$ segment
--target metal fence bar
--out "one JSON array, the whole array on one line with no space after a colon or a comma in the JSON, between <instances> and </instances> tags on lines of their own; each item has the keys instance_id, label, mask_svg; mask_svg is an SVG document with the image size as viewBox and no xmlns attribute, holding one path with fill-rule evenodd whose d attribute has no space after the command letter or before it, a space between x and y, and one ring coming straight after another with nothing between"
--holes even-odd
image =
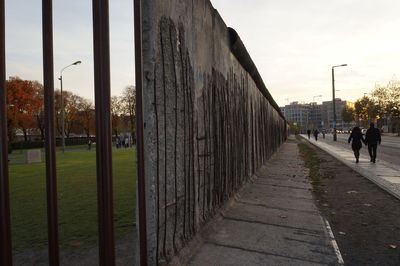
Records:
<instances>
[{"instance_id":1,"label":"metal fence bar","mask_svg":"<svg viewBox=\"0 0 400 266\"><path fill-rule=\"evenodd\" d=\"M43 67L44 95L45 117L45 138L46 170L47 209L48 231L48 242L49 264L53 266L58 266L59 264L58 222L57 191L56 158L55 146L54 93L54 70L53 47L53 33L52 0L42 0L42 17L43 51Z\"/></svg>"},{"instance_id":2,"label":"metal fence bar","mask_svg":"<svg viewBox=\"0 0 400 266\"><path fill-rule=\"evenodd\" d=\"M108 0L93 0L93 17L94 61L95 91L96 127L96 157L98 196L99 239L99 259L100 265L115 265L115 248L114 241L113 212L112 158L112 148L110 108L110 51L109 28L109 5Z\"/></svg>"},{"instance_id":3,"label":"metal fence bar","mask_svg":"<svg viewBox=\"0 0 400 266\"><path fill-rule=\"evenodd\" d=\"M8 139L7 130L7 119L6 96L5 75L6 77L5 54L5 5L4 0L0 0L0 264L5 266L12 265L12 256L11 233L10 211L9 192L8 154L8 147L7 143Z\"/></svg>"},{"instance_id":4,"label":"metal fence bar","mask_svg":"<svg viewBox=\"0 0 400 266\"><path fill-rule=\"evenodd\" d=\"M145 266L147 265L147 237L146 214L145 176L144 161L144 145L143 110L143 71L142 38L142 27L141 0L134 0L134 23L135 45L135 57L136 101L136 121L137 143L137 172L138 196L139 230L140 254L140 265Z\"/></svg>"}]
</instances>

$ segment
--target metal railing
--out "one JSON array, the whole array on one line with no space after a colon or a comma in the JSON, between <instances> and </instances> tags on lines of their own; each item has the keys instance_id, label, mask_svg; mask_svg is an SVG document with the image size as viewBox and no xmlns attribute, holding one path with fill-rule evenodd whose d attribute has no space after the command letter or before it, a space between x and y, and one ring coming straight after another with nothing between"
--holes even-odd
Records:
<instances>
[{"instance_id":1,"label":"metal railing","mask_svg":"<svg viewBox=\"0 0 400 266\"><path fill-rule=\"evenodd\" d=\"M93 0L93 25L94 65L97 145L96 154L97 176L99 245L99 259L100 265L115 265L115 248L114 243L112 161L110 103L110 54L109 21L109 0ZM54 82L53 37L53 23L52 0L42 0L43 66L45 121L46 178L48 237L49 265L55 266L60 264L59 252L58 212L57 201L57 184L55 142ZM0 0L0 265L5 266L12 265L12 243L10 213L8 154L7 118L5 77L6 73L5 62L5 0ZM145 211L143 197L144 187L141 171L145 171L142 163L143 151L142 146L143 130L141 118L142 108L141 93L141 76L142 78L140 14L141 0L134 0L135 16L136 58L136 73L138 100L137 106L138 118L138 170L138 190L139 218L141 226L141 240L142 258L146 256L145 235Z\"/></svg>"}]
</instances>

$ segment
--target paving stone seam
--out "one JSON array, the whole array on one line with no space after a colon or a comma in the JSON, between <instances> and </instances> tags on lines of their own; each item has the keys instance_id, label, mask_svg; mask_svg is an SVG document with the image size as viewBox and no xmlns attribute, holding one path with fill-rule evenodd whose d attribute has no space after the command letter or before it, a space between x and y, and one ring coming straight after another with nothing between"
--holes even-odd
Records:
<instances>
[{"instance_id":1,"label":"paving stone seam","mask_svg":"<svg viewBox=\"0 0 400 266\"><path fill-rule=\"evenodd\" d=\"M302 228L284 225L269 223L264 222L260 221L252 220L248 220L236 218L235 217L223 216L225 220L230 220L230 221L247 223L263 225L270 226L278 227L292 230L297 231L299 231L311 233L315 234L312 236L319 235L322 233L324 233L324 231L315 230Z\"/></svg>"},{"instance_id":2,"label":"paving stone seam","mask_svg":"<svg viewBox=\"0 0 400 266\"><path fill-rule=\"evenodd\" d=\"M326 264L326 262L310 260L308 260L297 257L283 255L272 253L257 250L249 249L248 249L232 245L229 245L212 241L208 241L208 240L204 242L204 243L217 246L234 249L237 249L248 252L262 254L262 255L280 257L285 258L293 260L297 260L299 261L313 263L322 264Z\"/></svg>"},{"instance_id":3,"label":"paving stone seam","mask_svg":"<svg viewBox=\"0 0 400 266\"><path fill-rule=\"evenodd\" d=\"M320 215L321 214L317 211L305 210L295 209L285 208L275 207L269 206L265 204L252 202L244 201L237 201L238 203L246 205L250 205L257 206L269 209L273 209L285 211L293 211L307 213L316 215Z\"/></svg>"}]
</instances>

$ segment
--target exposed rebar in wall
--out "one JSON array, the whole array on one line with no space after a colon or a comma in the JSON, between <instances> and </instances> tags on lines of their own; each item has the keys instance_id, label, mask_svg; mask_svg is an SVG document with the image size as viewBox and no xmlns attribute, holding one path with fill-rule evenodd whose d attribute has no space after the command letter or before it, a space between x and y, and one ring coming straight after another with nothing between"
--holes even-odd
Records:
<instances>
[{"instance_id":1,"label":"exposed rebar in wall","mask_svg":"<svg viewBox=\"0 0 400 266\"><path fill-rule=\"evenodd\" d=\"M175 117L175 121L174 144L174 179L175 209L174 225L173 234L173 246L175 251L177 250L176 241L177 222L178 210L178 195L177 188L178 190L177 179L177 145L178 123L178 87L177 74L176 69L177 65L175 61L175 57L174 46L175 43L173 37L175 36L176 38L176 33L173 27L170 27L170 33L169 31L170 36L171 48L171 54L174 76L175 98L174 109Z\"/></svg>"},{"instance_id":2,"label":"exposed rebar in wall","mask_svg":"<svg viewBox=\"0 0 400 266\"><path fill-rule=\"evenodd\" d=\"M157 198L157 202L156 206L157 210L157 225L161 224L160 223L160 208L161 210L160 203L160 167L159 163L160 159L159 138L159 130L158 123L159 125L158 113L157 92L157 81L158 80L154 79L154 103L153 101L155 118L156 144L156 176ZM157 241L156 250L156 260L159 261L159 241L160 237L159 234L160 230L159 226L157 226L156 231L156 243ZM156 76L157 72L157 66L155 66L154 69L154 77Z\"/></svg>"},{"instance_id":3,"label":"exposed rebar in wall","mask_svg":"<svg viewBox=\"0 0 400 266\"><path fill-rule=\"evenodd\" d=\"M182 67L183 71L182 72L183 96L184 100L183 99L184 105L184 115L183 132L184 130L183 139L183 146L184 144L183 152L184 156L183 157L183 175L184 179L183 182L184 186L184 190L183 219L183 238L186 239L186 215L187 193L187 181L186 183L187 175L187 167L186 163L187 159L187 148L186 150L187 144L186 146L187 140L187 132L186 127L187 113L186 108L187 110L186 97L186 86L187 82L186 77L186 68ZM181 63L184 67L184 63L183 54L181 50Z\"/></svg>"},{"instance_id":4,"label":"exposed rebar in wall","mask_svg":"<svg viewBox=\"0 0 400 266\"><path fill-rule=\"evenodd\" d=\"M166 106L166 79L165 54L166 54L164 50L165 48L164 42L163 33L165 33L165 29L163 28L164 24L160 24L160 36L161 34L160 43L161 47L162 69L162 73L163 79L162 77L163 93L163 113L164 135L164 158L163 156L164 164L164 216L163 247L163 257L165 257L167 252L166 253L167 231L167 208L168 204L167 197L167 157L168 159L167 152L167 141L166 137L167 129ZM155 80L157 79L155 76Z\"/></svg>"}]
</instances>

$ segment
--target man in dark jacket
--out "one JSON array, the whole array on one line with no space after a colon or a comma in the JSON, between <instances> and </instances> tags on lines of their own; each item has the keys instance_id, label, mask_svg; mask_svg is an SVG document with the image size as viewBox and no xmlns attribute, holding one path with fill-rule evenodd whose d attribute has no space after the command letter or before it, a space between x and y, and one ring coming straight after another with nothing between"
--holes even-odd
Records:
<instances>
[{"instance_id":1,"label":"man in dark jacket","mask_svg":"<svg viewBox=\"0 0 400 266\"><path fill-rule=\"evenodd\" d=\"M308 139L310 139L311 131L309 128L307 131Z\"/></svg>"},{"instance_id":2,"label":"man in dark jacket","mask_svg":"<svg viewBox=\"0 0 400 266\"><path fill-rule=\"evenodd\" d=\"M378 129L374 127L374 123L370 123L370 128L367 130L365 138L365 141L368 146L368 151L371 158L371 162L375 163L376 159L377 145L380 144L381 144L381 137L379 129Z\"/></svg>"}]
</instances>

